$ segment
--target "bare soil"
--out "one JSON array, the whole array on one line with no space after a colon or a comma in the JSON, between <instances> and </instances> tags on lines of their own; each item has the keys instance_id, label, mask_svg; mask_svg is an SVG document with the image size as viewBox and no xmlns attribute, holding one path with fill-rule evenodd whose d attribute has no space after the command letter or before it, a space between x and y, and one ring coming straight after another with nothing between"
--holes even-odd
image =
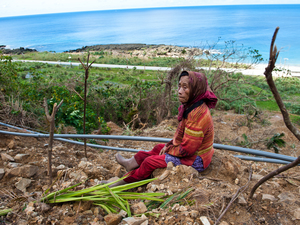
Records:
<instances>
[{"instance_id":1,"label":"bare soil","mask_svg":"<svg viewBox=\"0 0 300 225\"><path fill-rule=\"evenodd\" d=\"M163 192L170 194L184 191L190 188L194 188L181 206L170 206L164 210L154 209L151 213L158 213L158 217L147 215L149 224L201 224L200 217L205 215L212 225L228 205L234 195L239 193L237 198L231 205L220 221L224 224L300 224L300 182L299 167L293 168L264 183L256 192L253 199L247 199L251 189L261 177L283 165L259 162L243 161L233 156L238 153L216 149L211 164L208 169L201 173L197 173L189 168L184 166L174 167L165 179L159 179L134 191L141 192ZM91 204L82 204L78 210L79 203L49 204L45 209L38 204L33 204L49 186L47 171L47 139L13 136L0 134L0 152L15 158L17 154L27 154L20 160L16 159L14 163L4 158L0 159L0 169L4 169L5 173L0 183L0 209L7 208L12 208L13 212L4 217L0 217L0 224L106 224L104 218L106 214L103 210ZM284 125L281 114L265 112L257 117L249 119L245 116L226 111L212 111L215 129L215 143L230 145L245 145L249 148L272 152L274 151L266 148L266 140L270 138L276 133L285 133L283 138L286 142L286 147L281 149L280 153L296 157L300 152L299 142ZM99 181L122 176L127 172L116 161L114 156L117 151L87 148L88 158L84 159L84 147L54 140L53 159L54 180L59 170L65 174L53 185L53 190L59 190L88 178L87 182L77 188L83 188L95 185ZM177 119L164 120L163 122L155 127L139 131L137 136L146 136L172 138L177 126ZM26 165L38 166L36 173L30 177L31 183L26 189L22 191L16 188L16 184L25 176L21 173L15 175L10 172L15 168L19 168ZM124 141L111 140L107 142L98 141L99 144L127 148L150 150L158 143L148 142ZM111 134L122 135L125 130L110 122ZM153 175L160 178L164 170L156 170ZM121 152L124 157L130 157L135 153ZM16 131L12 129L1 126L1 130ZM193 205L187 205L190 199L195 200ZM248 137L248 143L243 137L243 133ZM253 173L252 178L249 182L249 173ZM245 185L250 185L243 191Z\"/></svg>"}]
</instances>

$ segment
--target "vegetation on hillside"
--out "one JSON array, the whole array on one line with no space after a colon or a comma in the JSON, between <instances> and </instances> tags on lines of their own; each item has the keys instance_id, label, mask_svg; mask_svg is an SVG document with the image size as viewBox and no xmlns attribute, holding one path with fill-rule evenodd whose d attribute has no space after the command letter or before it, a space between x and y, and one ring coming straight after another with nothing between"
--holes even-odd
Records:
<instances>
[{"instance_id":1,"label":"vegetation on hillside","mask_svg":"<svg viewBox=\"0 0 300 225\"><path fill-rule=\"evenodd\" d=\"M170 72L127 69L91 68L88 83L88 95L86 128L87 132L100 129L97 133L108 133L106 121L112 121L120 125L125 124L133 129L153 125L167 117L176 115L179 104L176 96L177 74L172 75L168 102L169 112L161 112L163 102L166 95L166 80ZM19 124L23 121L22 125L37 126L43 127L46 122L42 104L44 96L48 101L50 110L54 103L59 103L63 98L64 102L58 111L56 117L57 132L61 132L58 127L74 126L78 133L82 133L83 103L82 99L84 88L84 68L70 65L66 66L40 63L18 62L12 62L12 57L1 54L0 63L0 86L1 94L0 111L9 106L11 114L15 115L18 119L14 122ZM221 61L210 55L206 55L206 60L191 58L187 59L161 58L158 64L155 58L151 58L153 65L173 66L177 64L178 70L187 69L196 70L200 66L207 65L208 61L216 63L218 60L218 67L214 70L201 71L207 74L212 89L220 99L216 109L233 110L237 113L244 114L257 115L262 109L279 111L263 76L244 76L240 73L227 73L219 68L228 60L224 55ZM296 114L291 119L299 122L300 109L299 105L300 99L299 91L300 82L299 78L285 77L278 77L275 82L290 113ZM68 54L39 53L45 56L44 60L49 60L46 55L57 55L61 61L69 61ZM148 60L143 61L131 61L137 65L151 65ZM252 51L251 56L256 62L260 61L258 52ZM33 116L38 123L30 124L24 117ZM124 59L120 58L111 63L120 63ZM101 56L106 53L93 53ZM26 58L27 54L20 56ZM126 63L129 64L129 59Z\"/></svg>"}]
</instances>

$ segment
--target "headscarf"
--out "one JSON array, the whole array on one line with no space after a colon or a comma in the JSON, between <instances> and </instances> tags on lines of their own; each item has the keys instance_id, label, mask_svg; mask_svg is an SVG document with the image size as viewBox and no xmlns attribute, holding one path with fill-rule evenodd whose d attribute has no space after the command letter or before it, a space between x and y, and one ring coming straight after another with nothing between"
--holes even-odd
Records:
<instances>
[{"instance_id":1,"label":"headscarf","mask_svg":"<svg viewBox=\"0 0 300 225\"><path fill-rule=\"evenodd\" d=\"M190 91L189 98L188 102L183 104L179 106L178 111L178 121L181 121L185 110L197 102L203 100L209 108L213 108L215 107L218 100L217 98L210 88L208 84L208 82L206 76L202 73L190 71L183 71L179 77L179 81L182 76L188 76L189 78L189 85Z\"/></svg>"}]
</instances>

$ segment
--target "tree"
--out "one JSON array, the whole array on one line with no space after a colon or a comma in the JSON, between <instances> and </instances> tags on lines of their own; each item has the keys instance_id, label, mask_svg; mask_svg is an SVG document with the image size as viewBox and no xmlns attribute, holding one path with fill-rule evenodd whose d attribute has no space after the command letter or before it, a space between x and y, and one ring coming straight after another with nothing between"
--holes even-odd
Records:
<instances>
[{"instance_id":1,"label":"tree","mask_svg":"<svg viewBox=\"0 0 300 225\"><path fill-rule=\"evenodd\" d=\"M276 37L279 29L279 27L278 26L275 30L272 40L270 50L270 54L268 66L266 68L264 74L266 78L268 84L272 92L277 104L278 105L283 116L283 117L285 124L289 130L293 133L296 138L300 141L300 133L298 129L291 123L287 110L284 105L280 95L277 89L272 76L272 72L275 66L276 61L278 57L279 53L275 44ZM300 155L297 159L290 163L273 171L267 175L257 182L250 192L249 199L253 198L254 193L259 186L268 180L277 175L293 167L297 166L300 162Z\"/></svg>"}]
</instances>

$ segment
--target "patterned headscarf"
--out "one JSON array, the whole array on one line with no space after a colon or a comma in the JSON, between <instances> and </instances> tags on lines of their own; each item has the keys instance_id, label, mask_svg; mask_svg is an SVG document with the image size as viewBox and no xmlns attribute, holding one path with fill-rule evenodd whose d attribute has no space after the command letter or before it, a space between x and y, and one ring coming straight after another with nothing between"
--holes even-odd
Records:
<instances>
[{"instance_id":1,"label":"patterned headscarf","mask_svg":"<svg viewBox=\"0 0 300 225\"><path fill-rule=\"evenodd\" d=\"M188 102L183 104L179 106L178 111L179 111L178 116L178 121L181 121L183 116L184 111L194 104L195 103L201 100L203 100L209 108L213 108L215 107L218 100L217 98L210 88L208 84L206 76L202 73L190 71L183 71L179 77L179 81L182 76L188 76L189 78L189 83L190 93Z\"/></svg>"}]
</instances>

